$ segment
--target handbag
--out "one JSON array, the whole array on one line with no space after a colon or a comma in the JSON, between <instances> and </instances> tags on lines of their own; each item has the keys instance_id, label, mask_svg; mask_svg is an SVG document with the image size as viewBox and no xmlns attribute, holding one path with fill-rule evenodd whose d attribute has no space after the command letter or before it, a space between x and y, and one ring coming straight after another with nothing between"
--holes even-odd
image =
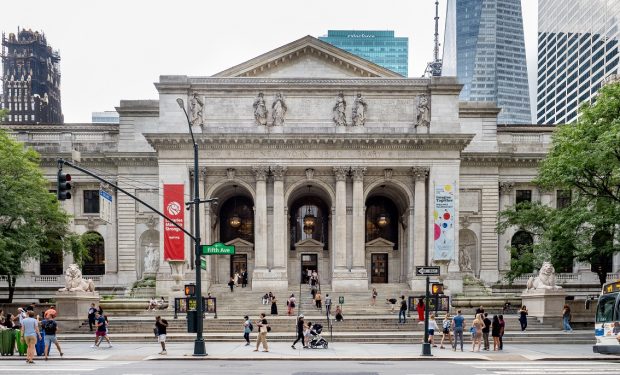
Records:
<instances>
[{"instance_id":1,"label":"handbag","mask_svg":"<svg viewBox=\"0 0 620 375\"><path fill-rule=\"evenodd\" d=\"M154 336L157 337L158 337L158 329L157 327L153 327Z\"/></svg>"}]
</instances>

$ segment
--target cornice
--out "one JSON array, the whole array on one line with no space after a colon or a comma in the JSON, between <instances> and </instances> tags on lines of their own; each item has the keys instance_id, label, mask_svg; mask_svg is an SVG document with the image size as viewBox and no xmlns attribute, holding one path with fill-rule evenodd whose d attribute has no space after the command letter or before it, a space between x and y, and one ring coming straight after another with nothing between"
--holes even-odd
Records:
<instances>
[{"instance_id":1,"label":"cornice","mask_svg":"<svg viewBox=\"0 0 620 375\"><path fill-rule=\"evenodd\" d=\"M537 125L515 124L497 124L497 132L500 133L553 133L557 129L557 125Z\"/></svg>"},{"instance_id":2,"label":"cornice","mask_svg":"<svg viewBox=\"0 0 620 375\"><path fill-rule=\"evenodd\" d=\"M97 133L97 132L114 133L118 133L119 128L119 124L103 124L81 123L71 123L69 124L4 124L0 125L0 128L4 129L10 132L44 132L65 133L69 133L81 131L85 131Z\"/></svg>"},{"instance_id":3,"label":"cornice","mask_svg":"<svg viewBox=\"0 0 620 375\"><path fill-rule=\"evenodd\" d=\"M546 154L542 153L523 154L503 153L473 153L465 152L461 154L461 166L487 166L504 167L508 166L525 167L538 167L541 161L545 158Z\"/></svg>"},{"instance_id":4,"label":"cornice","mask_svg":"<svg viewBox=\"0 0 620 375\"><path fill-rule=\"evenodd\" d=\"M470 143L474 136L473 134L368 134L364 135L312 134L298 135L284 134L272 135L268 137L258 134L243 134L211 133L198 135L196 142L200 149L210 150L221 149L291 149L300 150L305 149L314 150L318 148L325 149L374 149L409 150L413 149L424 150L454 150L461 151ZM146 133L145 137L151 146L157 150L164 149L192 149L192 143L189 134L169 133Z\"/></svg>"},{"instance_id":5,"label":"cornice","mask_svg":"<svg viewBox=\"0 0 620 375\"><path fill-rule=\"evenodd\" d=\"M148 153L127 153L83 154L82 153L80 165L105 166L158 166L158 160L157 153L153 152ZM41 154L41 165L46 166L56 166L58 158L63 158L67 160L71 160L71 153L57 153L55 154Z\"/></svg>"}]
</instances>

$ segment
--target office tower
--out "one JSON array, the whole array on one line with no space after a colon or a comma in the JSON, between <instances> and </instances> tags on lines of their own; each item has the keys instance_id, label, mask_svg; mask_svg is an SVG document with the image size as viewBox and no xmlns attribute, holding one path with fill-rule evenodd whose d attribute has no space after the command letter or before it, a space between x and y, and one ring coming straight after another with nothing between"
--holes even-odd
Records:
<instances>
[{"instance_id":1,"label":"office tower","mask_svg":"<svg viewBox=\"0 0 620 375\"><path fill-rule=\"evenodd\" d=\"M568 1L547 0L539 1L538 30L537 124L550 124L569 123L575 120L580 103L593 101L604 79L618 72L618 43L620 20L620 2L613 0L576 0Z\"/></svg>"},{"instance_id":2,"label":"office tower","mask_svg":"<svg viewBox=\"0 0 620 375\"><path fill-rule=\"evenodd\" d=\"M58 124L63 124L63 117L61 108L59 54L48 45L44 34L35 31L22 29L18 31L17 35L10 33L7 38L2 34L3 87L2 107L9 110L9 114L5 120L6 123L15 124L25 123Z\"/></svg>"},{"instance_id":3,"label":"office tower","mask_svg":"<svg viewBox=\"0 0 620 375\"><path fill-rule=\"evenodd\" d=\"M359 30L328 30L328 35L319 37L320 40L331 44L346 51L368 60L376 64L393 71L406 77L408 76L408 37L394 37L394 31L389 30L383 31Z\"/></svg>"},{"instance_id":4,"label":"office tower","mask_svg":"<svg viewBox=\"0 0 620 375\"><path fill-rule=\"evenodd\" d=\"M91 117L92 115L92 120L90 121L94 124L118 124L119 122L119 116L118 112L114 111L104 111L100 112L92 112Z\"/></svg>"},{"instance_id":5,"label":"office tower","mask_svg":"<svg viewBox=\"0 0 620 375\"><path fill-rule=\"evenodd\" d=\"M521 0L448 0L443 57L443 76L456 76L464 86L460 96L461 100L476 101L495 101L502 110L498 116L498 123L532 124L522 17Z\"/></svg>"}]
</instances>

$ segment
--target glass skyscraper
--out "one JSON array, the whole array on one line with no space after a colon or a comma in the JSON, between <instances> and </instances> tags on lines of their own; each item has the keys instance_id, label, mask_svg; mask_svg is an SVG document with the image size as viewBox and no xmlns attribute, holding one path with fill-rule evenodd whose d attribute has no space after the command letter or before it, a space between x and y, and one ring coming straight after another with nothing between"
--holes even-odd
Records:
<instances>
[{"instance_id":1,"label":"glass skyscraper","mask_svg":"<svg viewBox=\"0 0 620 375\"><path fill-rule=\"evenodd\" d=\"M376 64L400 74L406 78L408 75L408 37L394 37L394 31L389 30L383 31L357 30L328 30L328 35L319 37L319 40L326 42L346 51L368 60Z\"/></svg>"},{"instance_id":2,"label":"glass skyscraper","mask_svg":"<svg viewBox=\"0 0 620 375\"><path fill-rule=\"evenodd\" d=\"M552 124L569 123L577 119L577 111L580 103L592 101L605 78L612 74L618 74L618 42L620 22L620 1L614 0L545 0L539 1L538 28L537 120L538 124Z\"/></svg>"},{"instance_id":3,"label":"glass skyscraper","mask_svg":"<svg viewBox=\"0 0 620 375\"><path fill-rule=\"evenodd\" d=\"M442 76L456 76L464 86L460 96L461 100L476 101L493 101L501 108L497 123L532 124L521 7L521 0L448 0L444 46Z\"/></svg>"}]
</instances>

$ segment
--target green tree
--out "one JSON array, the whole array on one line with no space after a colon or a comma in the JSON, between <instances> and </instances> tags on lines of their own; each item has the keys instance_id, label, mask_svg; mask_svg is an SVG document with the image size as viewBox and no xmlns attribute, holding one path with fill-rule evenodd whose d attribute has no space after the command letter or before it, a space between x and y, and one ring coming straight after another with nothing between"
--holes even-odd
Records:
<instances>
[{"instance_id":1,"label":"green tree","mask_svg":"<svg viewBox=\"0 0 620 375\"><path fill-rule=\"evenodd\" d=\"M540 166L535 183L544 189L564 189L573 192L571 206L561 209L554 209L534 204L519 210L514 207L500 213L499 232L510 226L528 228L538 236L541 241L534 246L535 260L544 257L556 265L566 263L575 258L593 265L601 283L605 283L607 272L603 263L620 249L617 243L620 218L620 84L610 84L601 88L594 104L583 104L580 109L580 117L574 123L556 126L550 150Z\"/></svg>"},{"instance_id":2,"label":"green tree","mask_svg":"<svg viewBox=\"0 0 620 375\"><path fill-rule=\"evenodd\" d=\"M8 298L2 301L12 302L17 277L23 274L23 263L31 259L46 259L49 254L60 251L74 254L75 259L82 260L85 249L78 236L69 231L70 216L62 210L55 196L49 193L49 183L43 176L39 167L40 159L37 153L10 138L6 132L0 130L0 275L4 275L8 278L9 288Z\"/></svg>"}]
</instances>

